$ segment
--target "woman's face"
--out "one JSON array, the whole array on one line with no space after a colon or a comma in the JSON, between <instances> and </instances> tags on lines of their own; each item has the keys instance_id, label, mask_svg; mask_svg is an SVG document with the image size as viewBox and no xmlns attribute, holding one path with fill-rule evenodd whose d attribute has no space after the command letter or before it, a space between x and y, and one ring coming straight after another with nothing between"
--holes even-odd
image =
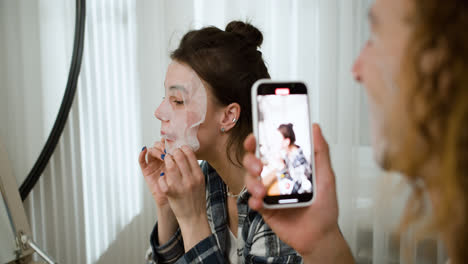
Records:
<instances>
[{"instance_id":1,"label":"woman's face","mask_svg":"<svg viewBox=\"0 0 468 264\"><path fill-rule=\"evenodd\" d=\"M376 0L369 12L369 20L371 28L371 36L356 60L352 70L356 80L362 84L366 89L370 111L370 119L372 134L372 143L377 160L382 166L386 166L389 155L393 155L398 147L398 142L389 142L389 137L385 132L391 127L400 126L393 122L392 115L395 110L399 100L398 96L400 92L395 80L399 80L399 72L406 47L409 39L411 28L408 22L408 17L411 10L411 6L410 1L402 0Z\"/></svg>"},{"instance_id":2,"label":"woman's face","mask_svg":"<svg viewBox=\"0 0 468 264\"><path fill-rule=\"evenodd\" d=\"M199 126L205 121L207 110L207 92L201 80L193 70L188 66L173 60L168 68L164 85L165 87L165 98L156 110L155 115L161 122L161 137L165 139L166 151L171 154L175 149L185 145L189 146L195 151L199 149L200 145L197 136Z\"/></svg>"},{"instance_id":3,"label":"woman's face","mask_svg":"<svg viewBox=\"0 0 468 264\"><path fill-rule=\"evenodd\" d=\"M281 139L280 143L281 141L281 148L284 150L288 150L289 148L290 142L291 142L289 138L284 137L282 133L279 131L278 131L280 135L279 138Z\"/></svg>"}]
</instances>

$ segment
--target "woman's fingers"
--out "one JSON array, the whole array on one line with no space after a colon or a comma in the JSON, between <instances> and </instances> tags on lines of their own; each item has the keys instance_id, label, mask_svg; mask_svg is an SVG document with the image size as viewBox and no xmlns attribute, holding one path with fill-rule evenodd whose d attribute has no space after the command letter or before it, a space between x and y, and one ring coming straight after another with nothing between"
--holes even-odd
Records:
<instances>
[{"instance_id":1,"label":"woman's fingers","mask_svg":"<svg viewBox=\"0 0 468 264\"><path fill-rule=\"evenodd\" d=\"M141 170L142 170L146 169L148 165L146 161L146 157L147 149L145 145L139 155L139 159L138 159Z\"/></svg>"},{"instance_id":2,"label":"woman's fingers","mask_svg":"<svg viewBox=\"0 0 468 264\"><path fill-rule=\"evenodd\" d=\"M176 149L172 155L173 158L181 174L181 177L182 181L191 181L190 176L192 175L192 171L184 152L180 149Z\"/></svg>"},{"instance_id":3,"label":"woman's fingers","mask_svg":"<svg viewBox=\"0 0 468 264\"><path fill-rule=\"evenodd\" d=\"M165 162L165 168L166 172L165 173L167 186L168 188L168 192L171 192L174 188L174 187L182 185L182 181L179 169L177 165L172 156L173 155L167 155L164 160Z\"/></svg>"},{"instance_id":4,"label":"woman's fingers","mask_svg":"<svg viewBox=\"0 0 468 264\"><path fill-rule=\"evenodd\" d=\"M263 166L262 162L252 153L247 153L244 155L243 164L248 173L252 175L253 177L257 177L260 176Z\"/></svg>"},{"instance_id":5,"label":"woman's fingers","mask_svg":"<svg viewBox=\"0 0 468 264\"><path fill-rule=\"evenodd\" d=\"M148 154L148 160L150 161L157 160L164 161L165 155L165 153L161 149L154 147L150 148L149 147Z\"/></svg>"},{"instance_id":6,"label":"woman's fingers","mask_svg":"<svg viewBox=\"0 0 468 264\"><path fill-rule=\"evenodd\" d=\"M322 131L319 125L317 124L313 124L314 149L314 151L316 158L320 163L321 164L326 165L330 165L330 159L329 148L328 144L324 138ZM323 168L327 168L331 166L326 166Z\"/></svg>"},{"instance_id":7,"label":"woman's fingers","mask_svg":"<svg viewBox=\"0 0 468 264\"><path fill-rule=\"evenodd\" d=\"M254 197L263 199L263 198L266 194L266 190L264 185L260 178L260 173L256 173L256 174L251 173L252 169L248 169L247 173L246 174L245 181L246 187L250 194ZM245 165L248 163L244 163L244 165L246 168L250 165Z\"/></svg>"},{"instance_id":8,"label":"woman's fingers","mask_svg":"<svg viewBox=\"0 0 468 264\"><path fill-rule=\"evenodd\" d=\"M165 148L164 141L158 141L154 143L153 147L148 148L147 151L148 155L147 156L148 162L146 163L151 163L156 160L163 161L166 153L165 152Z\"/></svg>"},{"instance_id":9,"label":"woman's fingers","mask_svg":"<svg viewBox=\"0 0 468 264\"><path fill-rule=\"evenodd\" d=\"M247 171L245 178L246 187L249 192L252 196L252 206L257 210L263 206L263 198L266 194L266 190L265 187L260 179L260 175L262 170L262 163L254 154L256 146L255 138L251 133L244 142L244 147L247 152L244 157L243 164Z\"/></svg>"},{"instance_id":10,"label":"woman's fingers","mask_svg":"<svg viewBox=\"0 0 468 264\"><path fill-rule=\"evenodd\" d=\"M159 185L158 183L160 191L164 193L165 194L167 194L168 190L169 190L168 185L166 181L166 176L161 176L158 181Z\"/></svg>"},{"instance_id":11,"label":"woman's fingers","mask_svg":"<svg viewBox=\"0 0 468 264\"><path fill-rule=\"evenodd\" d=\"M162 141L158 141L154 143L153 148L155 148L163 152L164 152L165 148L165 144L164 139Z\"/></svg>"},{"instance_id":12,"label":"woman's fingers","mask_svg":"<svg viewBox=\"0 0 468 264\"><path fill-rule=\"evenodd\" d=\"M256 198L252 196L249 199L248 203L250 208L256 211L261 213L263 209L263 199Z\"/></svg>"},{"instance_id":13,"label":"woman's fingers","mask_svg":"<svg viewBox=\"0 0 468 264\"><path fill-rule=\"evenodd\" d=\"M256 147L256 140L254 135L250 133L244 141L244 148L247 152L254 153L255 153Z\"/></svg>"},{"instance_id":14,"label":"woman's fingers","mask_svg":"<svg viewBox=\"0 0 468 264\"><path fill-rule=\"evenodd\" d=\"M189 164L192 173L194 173L200 170L200 166L198 163L198 161L194 153L190 147L186 146L182 146L181 149L182 151L185 155Z\"/></svg>"}]
</instances>

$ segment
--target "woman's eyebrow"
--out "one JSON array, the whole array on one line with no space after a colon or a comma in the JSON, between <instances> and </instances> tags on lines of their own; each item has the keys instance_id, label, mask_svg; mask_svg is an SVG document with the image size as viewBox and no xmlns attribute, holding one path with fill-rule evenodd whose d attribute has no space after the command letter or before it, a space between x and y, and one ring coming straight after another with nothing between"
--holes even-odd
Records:
<instances>
[{"instance_id":1,"label":"woman's eyebrow","mask_svg":"<svg viewBox=\"0 0 468 264\"><path fill-rule=\"evenodd\" d=\"M186 88L184 86L180 85L171 85L169 88L170 91L174 90L178 90L183 92L187 94L188 94L188 92Z\"/></svg>"}]
</instances>

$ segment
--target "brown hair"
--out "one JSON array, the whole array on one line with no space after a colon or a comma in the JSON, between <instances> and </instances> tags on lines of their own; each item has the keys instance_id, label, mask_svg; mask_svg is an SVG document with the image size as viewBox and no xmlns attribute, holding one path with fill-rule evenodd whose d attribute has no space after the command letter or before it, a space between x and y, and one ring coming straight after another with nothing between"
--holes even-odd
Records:
<instances>
[{"instance_id":1,"label":"brown hair","mask_svg":"<svg viewBox=\"0 0 468 264\"><path fill-rule=\"evenodd\" d=\"M243 141L252 130L252 121L250 91L254 82L262 78L270 78L269 74L261 53L257 48L261 46L263 39L262 33L256 28L250 24L238 21L231 21L224 31L212 26L190 31L184 35L178 48L172 52L171 59L187 64L196 72L199 77L209 84L207 88L211 90L218 104L226 106L232 103L238 103L242 109L235 126L231 130L227 147L227 153L230 161L234 163L229 154L232 148L235 148L237 165L241 167L241 162L244 152Z\"/></svg>"},{"instance_id":2,"label":"brown hair","mask_svg":"<svg viewBox=\"0 0 468 264\"><path fill-rule=\"evenodd\" d=\"M400 155L392 156L391 167L404 173L410 181L414 191L407 205L406 213L401 226L405 230L409 225L422 219L425 213L432 211L431 223L426 231L437 231L443 235L453 263L463 263L468 260L468 251L465 247L468 243L468 227L467 223L468 207L468 34L464 33L468 27L468 2L464 0L414 0L412 13L409 20L412 30L401 72L401 79L397 80L401 89L401 112L395 112L395 124L404 122L405 128L391 133L396 141L398 136L403 146ZM426 208L423 196L428 193L433 198L432 209ZM432 165L428 171L428 164Z\"/></svg>"},{"instance_id":3,"label":"brown hair","mask_svg":"<svg viewBox=\"0 0 468 264\"><path fill-rule=\"evenodd\" d=\"M278 129L283 136L284 138L288 138L290 140L290 144L288 145L295 145L296 138L295 135L293 128L293 124L289 123L287 124L281 124L278 128Z\"/></svg>"}]
</instances>

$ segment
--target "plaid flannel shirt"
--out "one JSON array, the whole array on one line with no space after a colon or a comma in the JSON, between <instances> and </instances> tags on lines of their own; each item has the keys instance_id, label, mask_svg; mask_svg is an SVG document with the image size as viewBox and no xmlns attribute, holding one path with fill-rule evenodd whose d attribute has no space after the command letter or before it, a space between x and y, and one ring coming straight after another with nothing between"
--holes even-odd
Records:
<instances>
[{"instance_id":1,"label":"plaid flannel shirt","mask_svg":"<svg viewBox=\"0 0 468 264\"><path fill-rule=\"evenodd\" d=\"M183 238L179 229L169 241L163 245L158 245L157 223L154 228L150 238L151 250L149 257L150 263L230 263L227 257L229 236L227 206L226 186L218 174L206 161L200 165L205 176L206 186L207 212L208 219L212 234L208 237L201 241L191 249L185 253L183 242ZM237 203L239 219L238 226L237 251L239 262L248 264L253 263L302 263L302 258L295 250L281 241L264 221L261 215L249 208L247 203L250 195L245 189L238 198Z\"/></svg>"}]
</instances>

